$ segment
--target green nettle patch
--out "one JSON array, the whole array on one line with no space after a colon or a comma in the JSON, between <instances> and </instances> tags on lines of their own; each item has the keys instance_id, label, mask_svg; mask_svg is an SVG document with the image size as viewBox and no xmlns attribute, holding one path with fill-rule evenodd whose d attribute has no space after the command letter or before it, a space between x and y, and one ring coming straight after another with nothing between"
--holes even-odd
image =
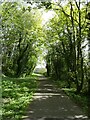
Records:
<instances>
[{"instance_id":1,"label":"green nettle patch","mask_svg":"<svg viewBox=\"0 0 90 120\"><path fill-rule=\"evenodd\" d=\"M2 92L3 102L2 115L2 119L5 120L18 120L22 119L22 117L24 114L25 110L27 106L30 102L31 100L32 102L32 97L34 92L37 85L36 83L36 79L35 77L25 78L21 78L15 79L17 78L11 78L3 77L2 80Z\"/></svg>"}]
</instances>

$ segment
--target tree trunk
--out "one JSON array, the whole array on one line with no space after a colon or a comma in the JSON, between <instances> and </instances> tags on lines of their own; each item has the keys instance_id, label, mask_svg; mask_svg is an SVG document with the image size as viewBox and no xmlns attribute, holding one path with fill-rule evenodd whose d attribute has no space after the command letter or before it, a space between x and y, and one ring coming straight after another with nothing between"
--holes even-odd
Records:
<instances>
[{"instance_id":1,"label":"tree trunk","mask_svg":"<svg viewBox=\"0 0 90 120\"><path fill-rule=\"evenodd\" d=\"M78 11L78 14L79 18L78 23L77 36L77 93L80 93L81 89L82 91L83 84L84 74L83 65L83 61L82 50L81 46L82 42L82 38L81 34L82 36L81 29L82 31L81 22L81 13L80 4L81 4L80 0L79 1L79 2L78 4L76 0L75 1Z\"/></svg>"},{"instance_id":2,"label":"tree trunk","mask_svg":"<svg viewBox=\"0 0 90 120\"><path fill-rule=\"evenodd\" d=\"M17 60L17 67L16 76L19 77L21 73L22 63L21 65L22 62L20 61L24 59L23 58L25 54L25 52L26 52L28 48L28 43L27 45L22 52L21 51ZM24 67L26 64L27 63L24 63Z\"/></svg>"},{"instance_id":3,"label":"tree trunk","mask_svg":"<svg viewBox=\"0 0 90 120\"><path fill-rule=\"evenodd\" d=\"M88 68L88 116L90 119L90 28L89 26L88 37L88 60L89 58L88 66L89 70Z\"/></svg>"}]
</instances>

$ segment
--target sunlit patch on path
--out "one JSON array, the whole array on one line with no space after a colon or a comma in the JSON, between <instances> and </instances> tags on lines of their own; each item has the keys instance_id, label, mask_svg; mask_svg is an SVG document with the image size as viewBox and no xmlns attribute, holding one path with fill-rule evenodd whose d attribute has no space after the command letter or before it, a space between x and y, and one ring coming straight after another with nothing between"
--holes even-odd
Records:
<instances>
[{"instance_id":1,"label":"sunlit patch on path","mask_svg":"<svg viewBox=\"0 0 90 120\"><path fill-rule=\"evenodd\" d=\"M23 120L88 120L87 116L84 115L82 111L76 104L72 102L68 96L66 96L66 94L61 90L59 89L58 91L56 88L48 79L44 77L40 77L39 82L38 80L39 84L38 89L37 89L35 94L34 94L32 103L30 105L27 110L27 111L26 115L27 114Z\"/></svg>"}]
</instances>

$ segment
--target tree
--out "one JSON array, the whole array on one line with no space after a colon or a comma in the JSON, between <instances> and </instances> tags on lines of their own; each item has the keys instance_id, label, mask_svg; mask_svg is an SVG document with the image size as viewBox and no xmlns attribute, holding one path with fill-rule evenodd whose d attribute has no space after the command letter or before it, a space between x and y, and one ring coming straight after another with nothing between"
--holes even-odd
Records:
<instances>
[{"instance_id":1,"label":"tree","mask_svg":"<svg viewBox=\"0 0 90 120\"><path fill-rule=\"evenodd\" d=\"M87 37L88 41L88 115L90 119L90 12L89 8L90 6L90 2L88 3L87 4L87 8L88 6L86 18L88 19L87 23L88 31L88 39Z\"/></svg>"},{"instance_id":2,"label":"tree","mask_svg":"<svg viewBox=\"0 0 90 120\"><path fill-rule=\"evenodd\" d=\"M79 94L83 87L84 77L84 66L83 43L85 41L86 33L86 28L85 30L86 22L86 17L85 19L86 11L85 13L86 8L85 7L81 8L82 2L79 0L78 2L75 0L73 2L69 1L67 5L63 7L61 4L59 4L55 7L54 11L55 11L57 15L51 20L49 26L47 30L46 28L47 34L47 44L49 40L49 44L57 44L57 47L60 42L60 46L58 48L59 54L60 53L62 53L62 57L64 60L65 65L66 63L66 67L68 75L69 82L68 83L74 82L76 84L77 94L78 92ZM61 46L63 52L61 52L59 51ZM60 54L57 55L60 56ZM60 60L59 63L60 65ZM70 88L70 83L69 86ZM63 22L62 20L63 18ZM56 54L55 52L54 54ZM51 40L53 41L50 41Z\"/></svg>"},{"instance_id":3,"label":"tree","mask_svg":"<svg viewBox=\"0 0 90 120\"><path fill-rule=\"evenodd\" d=\"M37 12L34 10L29 11L28 9L24 10L23 9L24 7L15 2L14 3L8 2L4 3L3 2L2 9L2 59L3 63L2 68L4 74L8 76L16 76L18 77L24 74L25 73L31 73L35 66L37 57L36 46L36 41L38 41L38 35L41 28L40 23L41 22L38 16L37 17ZM37 18L37 23L36 21ZM32 60L33 59L35 60Z\"/></svg>"}]
</instances>

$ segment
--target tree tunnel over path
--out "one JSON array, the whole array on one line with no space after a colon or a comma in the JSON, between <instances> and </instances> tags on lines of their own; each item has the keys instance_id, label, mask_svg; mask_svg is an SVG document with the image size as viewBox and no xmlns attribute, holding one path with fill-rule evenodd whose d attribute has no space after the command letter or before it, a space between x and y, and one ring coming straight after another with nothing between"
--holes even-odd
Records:
<instances>
[{"instance_id":1,"label":"tree tunnel over path","mask_svg":"<svg viewBox=\"0 0 90 120\"><path fill-rule=\"evenodd\" d=\"M7 0L7 2L0 2L1 26L1 40L2 58L1 62L2 68L2 74L8 77L14 78L18 78L30 76L33 72L38 62L39 57L39 65L44 59L44 69L47 65L48 71L48 76L53 78L58 85L62 83L64 88L72 89L74 94L77 99L84 101L83 105L85 104L84 108L88 112L88 116L90 116L90 0L66 0L62 1L57 0L43 1L38 1L33 0L29 2L24 0L17 2L18 1L12 2ZM54 101L55 97L63 99L62 95L50 95L52 96L46 95L48 100ZM43 78L39 78L43 88L43 82L49 81ZM44 75L47 75L45 70ZM66 112L69 112L67 107ZM69 99L67 97L67 104ZM61 89L60 93L63 94ZM54 90L51 88L52 92ZM62 108L62 110L66 110ZM58 109L59 111L59 106Z\"/></svg>"}]
</instances>

